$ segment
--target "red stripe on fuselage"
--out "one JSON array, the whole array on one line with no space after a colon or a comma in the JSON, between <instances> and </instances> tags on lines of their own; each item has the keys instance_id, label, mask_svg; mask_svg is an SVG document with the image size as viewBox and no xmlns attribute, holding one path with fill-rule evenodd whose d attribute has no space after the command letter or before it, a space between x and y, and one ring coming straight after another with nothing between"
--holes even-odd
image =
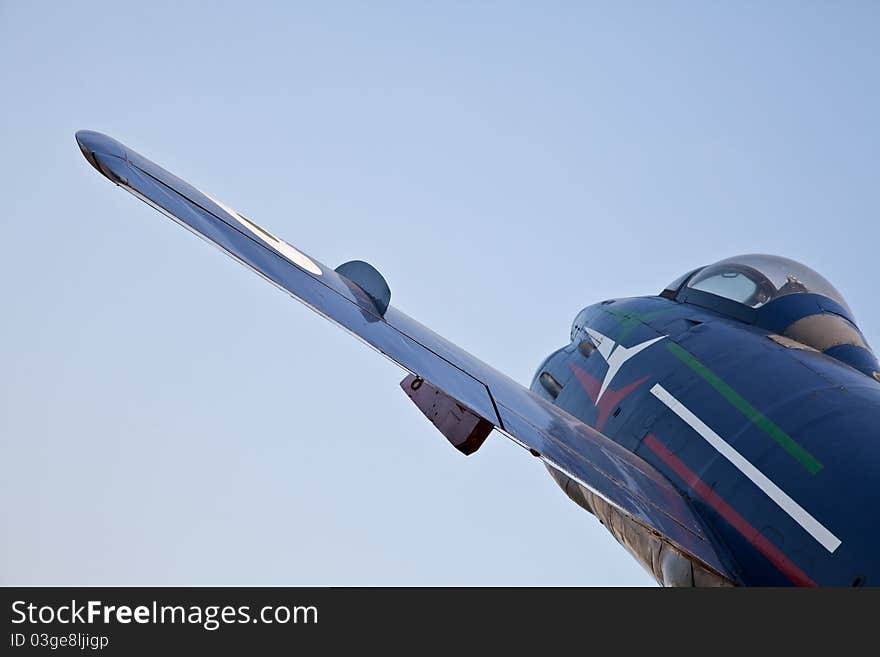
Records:
<instances>
[{"instance_id":1,"label":"red stripe on fuselage","mask_svg":"<svg viewBox=\"0 0 880 657\"><path fill-rule=\"evenodd\" d=\"M738 531L760 552L795 584L801 586L817 586L817 584L797 566L778 548L765 537L702 480L682 461L652 434L648 433L643 442L657 456L732 526Z\"/></svg>"},{"instance_id":2,"label":"red stripe on fuselage","mask_svg":"<svg viewBox=\"0 0 880 657\"><path fill-rule=\"evenodd\" d=\"M598 394L601 386L601 382L583 369L572 363L570 366L576 377L597 408L598 413L595 428L601 431L611 412L631 393L651 377L645 376L619 390L614 390L609 386L601 399L597 401Z\"/></svg>"}]
</instances>

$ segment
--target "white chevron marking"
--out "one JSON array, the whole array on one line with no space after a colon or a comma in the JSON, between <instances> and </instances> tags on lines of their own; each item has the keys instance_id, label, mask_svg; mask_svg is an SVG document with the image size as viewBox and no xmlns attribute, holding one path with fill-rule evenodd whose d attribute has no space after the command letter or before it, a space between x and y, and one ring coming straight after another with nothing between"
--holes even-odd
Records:
<instances>
[{"instance_id":1,"label":"white chevron marking","mask_svg":"<svg viewBox=\"0 0 880 657\"><path fill-rule=\"evenodd\" d=\"M608 364L608 369L602 382L596 401L598 402L623 364L646 348L666 337L665 335L654 338L630 347L625 347L619 344L614 349L615 341L593 329L586 328L587 332L596 344L598 350Z\"/></svg>"}]
</instances>

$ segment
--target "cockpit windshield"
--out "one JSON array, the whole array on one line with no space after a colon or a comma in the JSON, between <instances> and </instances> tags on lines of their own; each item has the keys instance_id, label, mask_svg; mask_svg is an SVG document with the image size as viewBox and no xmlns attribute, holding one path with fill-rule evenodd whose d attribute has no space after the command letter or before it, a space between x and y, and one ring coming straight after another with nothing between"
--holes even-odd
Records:
<instances>
[{"instance_id":1,"label":"cockpit windshield","mask_svg":"<svg viewBox=\"0 0 880 657\"><path fill-rule=\"evenodd\" d=\"M839 292L823 277L805 265L783 257L757 254L730 257L700 270L687 282L687 287L727 298L754 308L760 307L774 299L785 295L797 293L813 293L825 296L840 304L851 315L849 307Z\"/></svg>"}]
</instances>

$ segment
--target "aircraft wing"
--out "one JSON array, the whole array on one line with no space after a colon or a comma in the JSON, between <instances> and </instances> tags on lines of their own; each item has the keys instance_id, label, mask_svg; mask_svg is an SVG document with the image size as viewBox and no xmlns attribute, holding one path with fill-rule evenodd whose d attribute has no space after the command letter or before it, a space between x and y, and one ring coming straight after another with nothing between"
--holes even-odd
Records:
<instances>
[{"instance_id":1,"label":"aircraft wing","mask_svg":"<svg viewBox=\"0 0 880 657\"><path fill-rule=\"evenodd\" d=\"M85 157L103 175L191 231L210 242L269 281L360 339L422 380L451 397L550 465L589 489L630 518L662 537L678 549L722 575L730 576L703 527L683 496L647 462L389 305L390 292L380 274L364 263L347 263L336 272L110 137L92 131L81 131L75 136Z\"/></svg>"}]
</instances>

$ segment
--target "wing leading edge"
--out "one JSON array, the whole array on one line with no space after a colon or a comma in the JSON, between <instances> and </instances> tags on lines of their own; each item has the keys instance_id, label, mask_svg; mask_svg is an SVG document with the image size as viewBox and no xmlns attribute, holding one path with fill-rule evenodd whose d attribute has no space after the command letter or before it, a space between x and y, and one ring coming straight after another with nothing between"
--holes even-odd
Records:
<instances>
[{"instance_id":1,"label":"wing leading edge","mask_svg":"<svg viewBox=\"0 0 880 657\"><path fill-rule=\"evenodd\" d=\"M537 454L548 465L577 481L629 517L712 570L733 580L691 507L671 484L645 461L394 308L381 303L348 278L329 268L110 137L93 131L79 131L75 137L85 157L100 173L186 228L210 242L275 285L357 337L416 376L429 382L493 425L517 443Z\"/></svg>"}]
</instances>

